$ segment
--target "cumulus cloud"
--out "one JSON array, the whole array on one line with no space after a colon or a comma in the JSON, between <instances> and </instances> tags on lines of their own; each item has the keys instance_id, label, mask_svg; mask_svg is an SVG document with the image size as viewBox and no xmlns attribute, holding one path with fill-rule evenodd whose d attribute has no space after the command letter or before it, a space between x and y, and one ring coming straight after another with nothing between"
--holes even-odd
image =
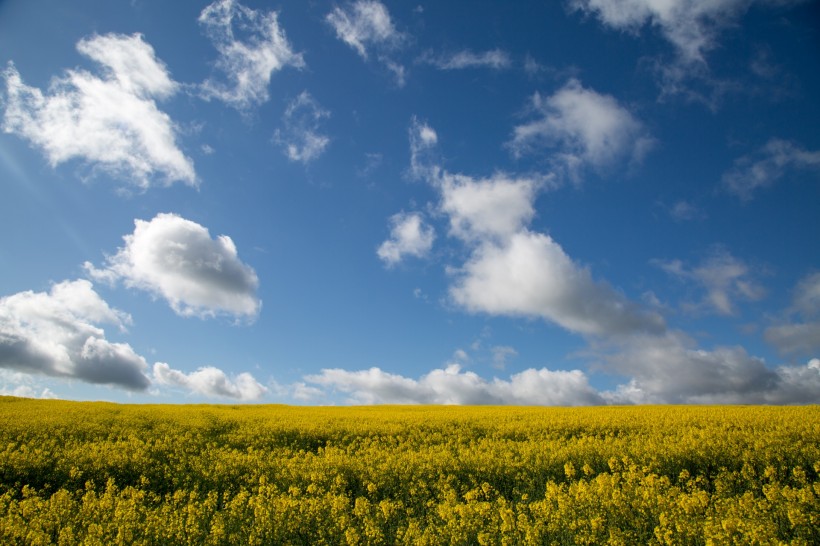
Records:
<instances>
[{"instance_id":1,"label":"cumulus cloud","mask_svg":"<svg viewBox=\"0 0 820 546\"><path fill-rule=\"evenodd\" d=\"M37 377L21 372L8 370L0 367L0 396L10 396L26 398L55 399L59 397L49 388L42 386Z\"/></svg>"},{"instance_id":2,"label":"cumulus cloud","mask_svg":"<svg viewBox=\"0 0 820 546\"><path fill-rule=\"evenodd\" d=\"M572 79L562 88L549 97L543 97L537 92L531 99L530 107L537 119L515 127L512 140L507 144L515 156L548 150L555 168L564 170L572 179L577 180L582 169L588 166L600 170L624 161L635 163L640 162L653 145L654 141L640 122L612 97L585 88L576 80Z\"/></svg>"},{"instance_id":3,"label":"cumulus cloud","mask_svg":"<svg viewBox=\"0 0 820 546\"><path fill-rule=\"evenodd\" d=\"M153 367L153 376L156 383L160 385L172 387L179 387L204 396L222 398L231 398L245 401L258 399L268 392L267 388L260 384L250 373L242 373L233 378L229 378L222 370L210 366L202 367L195 371L187 374L181 371L173 369L166 363L156 362Z\"/></svg>"},{"instance_id":4,"label":"cumulus cloud","mask_svg":"<svg viewBox=\"0 0 820 546\"><path fill-rule=\"evenodd\" d=\"M742 347L720 347L710 350L698 349L689 337L678 331L670 331L660 336L634 336L608 357L609 364L621 373L631 376L631 380L614 391L606 394L607 399L615 403L644 403L755 404L764 403L779 404L816 402L820 396L820 361L814 359L805 366L780 366L773 369L768 367L762 359L751 356Z\"/></svg>"},{"instance_id":5,"label":"cumulus cloud","mask_svg":"<svg viewBox=\"0 0 820 546\"><path fill-rule=\"evenodd\" d=\"M653 260L653 263L672 276L679 279L695 283L706 291L705 297L697 303L688 305L691 309L700 309L707 308L723 315L732 315L736 313L736 300L756 301L764 297L765 291L759 283L755 281L748 265L724 250L718 249L708 258L697 266L689 268L681 260Z\"/></svg>"},{"instance_id":6,"label":"cumulus cloud","mask_svg":"<svg viewBox=\"0 0 820 546\"><path fill-rule=\"evenodd\" d=\"M405 68L387 55L388 51L400 45L405 36L395 28L385 5L378 1L368 0L358 0L346 8L336 7L326 16L326 20L334 29L337 37L353 49L366 61L369 57L370 50L376 50L378 59L394 74L398 86L403 86L405 82Z\"/></svg>"},{"instance_id":7,"label":"cumulus cloud","mask_svg":"<svg viewBox=\"0 0 820 546\"><path fill-rule=\"evenodd\" d=\"M434 56L429 54L422 58L422 61L430 64L441 70L458 70L472 68L487 68L495 70L508 69L511 65L511 60L507 52L500 49L494 49L478 53L468 50L464 50L447 55Z\"/></svg>"},{"instance_id":8,"label":"cumulus cloud","mask_svg":"<svg viewBox=\"0 0 820 546\"><path fill-rule=\"evenodd\" d=\"M535 213L534 200L544 181L496 175L484 180L445 172L430 156L438 139L434 130L414 118L410 130L411 167L440 193L439 211L449 219L451 236L466 245L470 253L463 265L447 268L452 278L448 292L453 303L467 311L498 316L540 318L586 338L601 370L630 378L613 390L601 392L591 388L583 371L526 370L505 380L486 380L471 372L462 372L458 363L415 379L392 374L378 368L356 371L333 369L305 378L306 382L347 394L356 403L489 403L508 404L691 403L808 403L820 398L820 361L814 359L805 366L781 366L773 368L739 347L719 347L705 351L682 332L668 328L663 317L649 307L633 301L603 280L596 280L588 268L577 263L548 235L532 231L529 226ZM719 248L709 258L692 268L680 261L654 261L667 272L706 291L699 304L724 314L733 314L738 300L757 300L765 294L748 265ZM819 299L820 281L811 277L800 285L794 308L811 309ZM590 163L610 156L611 144L589 144ZM496 366L515 353L503 346L493 350Z\"/></svg>"},{"instance_id":9,"label":"cumulus cloud","mask_svg":"<svg viewBox=\"0 0 820 546\"><path fill-rule=\"evenodd\" d=\"M5 396L11 396L21 398L44 399L58 399L57 395L47 388L45 388L41 391L38 391L27 385L19 385L13 388L9 388L5 386L0 387L0 395Z\"/></svg>"},{"instance_id":10,"label":"cumulus cloud","mask_svg":"<svg viewBox=\"0 0 820 546\"><path fill-rule=\"evenodd\" d=\"M242 111L269 100L268 89L272 75L286 66L302 68L305 64L301 54L294 52L279 24L277 12L261 12L246 7L234 0L217 0L203 9L198 20L219 53L216 66L224 75L227 82L211 79L206 80L201 87L205 99L216 98Z\"/></svg>"},{"instance_id":11,"label":"cumulus cloud","mask_svg":"<svg viewBox=\"0 0 820 546\"><path fill-rule=\"evenodd\" d=\"M230 237L222 235L212 240L207 228L173 214L159 214L150 221L136 219L134 233L123 237L125 244L115 255L108 257L104 268L98 269L86 261L85 267L92 278L109 282L121 280L129 287L139 288L167 300L175 312L183 316L210 317L221 314L254 319L262 305L256 296L258 281L255 271L239 259L236 247Z\"/></svg>"},{"instance_id":12,"label":"cumulus cloud","mask_svg":"<svg viewBox=\"0 0 820 546\"><path fill-rule=\"evenodd\" d=\"M309 375L291 389L295 398L305 401L330 398L336 392L347 396L346 402L356 404L532 405L547 406L564 406L622 404L815 404L820 394L820 359L814 358L804 365L767 368L762 360L749 356L742 348L733 347L704 351L687 346L692 342L682 334L673 332L665 336L648 336L631 340L630 345L615 357L621 371L635 375L631 380L609 391L599 391L590 385L587 375L581 370L526 369L505 379L495 378L487 380L455 363L433 370L417 379L387 372L377 367L363 370L324 369L318 374Z\"/></svg>"},{"instance_id":13,"label":"cumulus cloud","mask_svg":"<svg viewBox=\"0 0 820 546\"><path fill-rule=\"evenodd\" d=\"M282 119L282 128L277 130L274 136L274 140L281 145L287 157L292 161L298 161L306 164L317 158L323 153L330 142L329 136L322 134L320 125L322 120L330 117L330 112L321 108L307 91L303 91L299 96L290 103L286 109Z\"/></svg>"},{"instance_id":14,"label":"cumulus cloud","mask_svg":"<svg viewBox=\"0 0 820 546\"><path fill-rule=\"evenodd\" d=\"M536 194L542 185L540 181L532 178L513 178L500 173L489 178L477 180L468 176L455 174L443 173L439 180L441 199L440 209L449 217L451 235L466 241L472 241L488 239L505 240L520 230L531 221L535 214L533 203Z\"/></svg>"},{"instance_id":15,"label":"cumulus cloud","mask_svg":"<svg viewBox=\"0 0 820 546\"><path fill-rule=\"evenodd\" d=\"M481 245L457 274L449 293L453 300L468 311L510 316L539 317L555 323L574 333L601 335L624 335L642 331L659 332L665 328L663 319L655 313L645 310L605 283L594 280L589 270L576 264L555 241L547 235L521 230L502 243L487 242Z\"/></svg>"},{"instance_id":16,"label":"cumulus cloud","mask_svg":"<svg viewBox=\"0 0 820 546\"><path fill-rule=\"evenodd\" d=\"M448 291L453 302L469 311L497 315L538 317L554 322L571 331L584 334L616 335L639 331L661 331L665 328L663 319L659 315L645 310L605 283L595 281L587 269L576 264L550 236L529 231L528 226L535 214L534 200L545 181L531 178L515 178L499 173L483 180L443 171L428 159L418 160L420 154L429 150L438 140L432 128L413 119L410 132L411 167L421 173L440 193L439 209L449 218L450 235L471 245L471 256L461 267L451 269L454 279Z\"/></svg>"},{"instance_id":17,"label":"cumulus cloud","mask_svg":"<svg viewBox=\"0 0 820 546\"><path fill-rule=\"evenodd\" d=\"M425 223L420 214L416 213L398 213L390 218L391 229L390 238L382 243L377 250L377 255L389 268L402 261L406 256L423 257L430 253L435 237L434 229Z\"/></svg>"},{"instance_id":18,"label":"cumulus cloud","mask_svg":"<svg viewBox=\"0 0 820 546\"><path fill-rule=\"evenodd\" d=\"M779 324L767 328L764 334L765 339L783 353L790 354L809 354L820 349L820 273L813 273L800 280L795 289L792 304L786 313L787 320Z\"/></svg>"},{"instance_id":19,"label":"cumulus cloud","mask_svg":"<svg viewBox=\"0 0 820 546\"><path fill-rule=\"evenodd\" d=\"M112 385L136 391L146 390L151 380L146 376L147 364L128 344L109 342L99 324L110 324L122 329L131 321L128 315L110 307L94 290L90 281L76 280L54 284L48 293L27 291L0 298L0 367L26 373L81 380L88 383Z\"/></svg>"},{"instance_id":20,"label":"cumulus cloud","mask_svg":"<svg viewBox=\"0 0 820 546\"><path fill-rule=\"evenodd\" d=\"M489 382L471 371L462 371L459 364L451 364L442 369L436 369L416 379L386 372L376 367L367 370L349 371L341 369L323 369L320 374L305 376L305 382L347 394L350 402L358 404L398 404L537 405L585 405L602 403L603 399L589 384L586 375L579 370L565 371L553 371L546 369L529 369L513 375L507 380L495 378Z\"/></svg>"},{"instance_id":21,"label":"cumulus cloud","mask_svg":"<svg viewBox=\"0 0 820 546\"><path fill-rule=\"evenodd\" d=\"M100 65L102 76L96 76L84 70L68 70L65 76L53 80L47 93L25 84L12 63L4 71L7 93L3 126L4 132L17 134L42 150L52 167L75 159L83 161L93 169L124 180L145 190L157 181L167 185L177 181L192 185L197 184L193 163L177 146L175 127L169 116L157 108L156 100L171 98L178 88L164 64L156 58L153 48L138 34L130 35L108 34L81 40L77 45L78 51Z\"/></svg>"},{"instance_id":22,"label":"cumulus cloud","mask_svg":"<svg viewBox=\"0 0 820 546\"><path fill-rule=\"evenodd\" d=\"M724 187L744 201L750 200L757 191L772 185L791 172L801 170L820 173L820 150L814 151L807 150L793 142L777 139L771 139L755 153L741 157L735 160L733 168L723 174L722 180Z\"/></svg>"}]
</instances>

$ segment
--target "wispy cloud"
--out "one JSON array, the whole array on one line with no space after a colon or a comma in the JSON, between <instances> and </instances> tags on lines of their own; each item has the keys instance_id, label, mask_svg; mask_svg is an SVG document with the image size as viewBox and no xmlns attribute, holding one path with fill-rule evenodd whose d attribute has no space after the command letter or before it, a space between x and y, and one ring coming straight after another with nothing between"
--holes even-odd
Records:
<instances>
[{"instance_id":1,"label":"wispy cloud","mask_svg":"<svg viewBox=\"0 0 820 546\"><path fill-rule=\"evenodd\" d=\"M201 86L203 98L216 98L240 110L245 110L269 100L268 88L273 74L287 66L301 68L305 66L302 55L294 51L278 21L278 14L274 12L263 12L251 9L234 0L218 0L204 8L199 17L199 21L219 53L216 66L224 75L227 82L209 78Z\"/></svg>"},{"instance_id":2,"label":"wispy cloud","mask_svg":"<svg viewBox=\"0 0 820 546\"><path fill-rule=\"evenodd\" d=\"M464 50L449 54L443 55L436 55L429 53L423 56L419 61L430 64L441 70L458 70L474 68L486 68L494 70L501 70L509 68L512 64L509 54L501 49L495 49L482 52L474 52L470 50Z\"/></svg>"},{"instance_id":3,"label":"wispy cloud","mask_svg":"<svg viewBox=\"0 0 820 546\"><path fill-rule=\"evenodd\" d=\"M410 146L410 176L415 179L420 180L437 176L438 168L435 164L434 157L434 151L438 141L438 137L437 133L430 125L414 116L411 120L410 126L408 130L408 135Z\"/></svg>"},{"instance_id":4,"label":"wispy cloud","mask_svg":"<svg viewBox=\"0 0 820 546\"><path fill-rule=\"evenodd\" d=\"M820 150L810 151L793 142L780 139L773 138L753 154L741 157L735 160L733 168L725 173L722 178L723 185L729 191L744 201L749 201L757 191L772 185L791 172L803 170L820 174Z\"/></svg>"},{"instance_id":5,"label":"wispy cloud","mask_svg":"<svg viewBox=\"0 0 820 546\"><path fill-rule=\"evenodd\" d=\"M658 61L658 67L662 96L680 94L706 102L710 107L714 107L714 98L705 97L693 92L685 82L694 78L701 80L714 88L714 95L718 96L725 91L729 82L715 80L709 76L708 54L719 47L721 31L730 27L754 4L781 7L798 4L804 0L718 0L707 2L684 0L675 0L660 2L652 0L571 0L570 5L573 9L594 16L606 27L637 35L647 27L656 30L674 48L674 58L670 61Z\"/></svg>"},{"instance_id":6,"label":"wispy cloud","mask_svg":"<svg viewBox=\"0 0 820 546\"><path fill-rule=\"evenodd\" d=\"M282 147L287 157L292 161L298 161L306 164L318 158L325 150L330 142L330 138L321 132L321 124L322 120L330 117L330 112L321 108L307 91L304 91L288 105L282 118L282 128L277 130L273 139Z\"/></svg>"},{"instance_id":7,"label":"wispy cloud","mask_svg":"<svg viewBox=\"0 0 820 546\"><path fill-rule=\"evenodd\" d=\"M387 267L392 267L399 263L407 256L422 257L426 256L432 248L435 237L434 229L426 224L419 213L398 213L390 218L391 231L389 238L378 247L377 254Z\"/></svg>"},{"instance_id":8,"label":"wispy cloud","mask_svg":"<svg viewBox=\"0 0 820 546\"><path fill-rule=\"evenodd\" d=\"M386 6L379 1L367 0L358 0L344 8L336 7L326 16L326 20L336 32L336 36L360 55L364 60L368 60L374 50L379 61L394 74L397 85L401 87L405 84L406 73L405 68L390 57L389 52L399 46L405 39L404 34L398 31L392 21Z\"/></svg>"},{"instance_id":9,"label":"wispy cloud","mask_svg":"<svg viewBox=\"0 0 820 546\"><path fill-rule=\"evenodd\" d=\"M673 45L677 53L684 62L705 62L704 55L716 46L718 32L751 3L747 0L720 0L712 2L691 2L684 0L675 0L668 2L654 2L650 0L630 0L626 2L615 0L573 0L570 5L574 8L596 16L602 24L612 28L637 34L644 26L650 26L659 30L663 37Z\"/></svg>"},{"instance_id":10,"label":"wispy cloud","mask_svg":"<svg viewBox=\"0 0 820 546\"><path fill-rule=\"evenodd\" d=\"M706 213L696 205L686 200L679 200L669 207L668 208L668 212L672 219L679 222L684 221L702 220L706 217Z\"/></svg>"},{"instance_id":11,"label":"wispy cloud","mask_svg":"<svg viewBox=\"0 0 820 546\"><path fill-rule=\"evenodd\" d=\"M543 97L537 92L531 99L529 108L535 116L534 120L515 127L512 138L507 145L516 157L528 154L546 155L553 166L577 181L585 168L592 167L600 171L622 162L639 163L655 143L641 123L612 97L583 87L577 80L572 79L562 88L549 97Z\"/></svg>"},{"instance_id":12,"label":"wispy cloud","mask_svg":"<svg viewBox=\"0 0 820 546\"><path fill-rule=\"evenodd\" d=\"M259 399L267 393L268 389L257 381L250 373L245 372L231 378L220 369L210 366L202 367L193 372L187 373L172 368L166 363L156 362L153 367L153 377L156 384L161 386L182 388L192 393L215 398L229 398L247 401Z\"/></svg>"},{"instance_id":13,"label":"wispy cloud","mask_svg":"<svg viewBox=\"0 0 820 546\"><path fill-rule=\"evenodd\" d=\"M507 346L495 346L490 349L492 354L492 364L494 368L503 370L506 366L509 360L517 356L518 352L513 347Z\"/></svg>"},{"instance_id":14,"label":"wispy cloud","mask_svg":"<svg viewBox=\"0 0 820 546\"><path fill-rule=\"evenodd\" d=\"M800 280L795 288L792 305L786 311L784 320L778 324L767 328L764 335L766 340L777 348L781 353L790 354L803 354L814 355L820 348L820 273L813 273Z\"/></svg>"},{"instance_id":15,"label":"wispy cloud","mask_svg":"<svg viewBox=\"0 0 820 546\"><path fill-rule=\"evenodd\" d=\"M97 293L86 279L58 283L52 286L49 292L23 292L0 298L0 367L30 374L37 374L77 380L89 383L111 385L135 391L145 391L151 383L146 373L149 365L127 344L109 342L100 324L110 324L122 330L131 321L130 316L109 306Z\"/></svg>"},{"instance_id":16,"label":"wispy cloud","mask_svg":"<svg viewBox=\"0 0 820 546\"><path fill-rule=\"evenodd\" d=\"M781 353L789 355L798 354L815 354L820 348L820 321L815 320L804 322L791 322L780 324L767 328L764 334L766 341L777 348Z\"/></svg>"},{"instance_id":17,"label":"wispy cloud","mask_svg":"<svg viewBox=\"0 0 820 546\"><path fill-rule=\"evenodd\" d=\"M338 38L343 41L352 48L364 59L368 59L368 47L391 47L400 43L403 37L394 26L386 6L378 1L358 0L346 9L336 7L326 16L326 20L335 30Z\"/></svg>"},{"instance_id":18,"label":"wispy cloud","mask_svg":"<svg viewBox=\"0 0 820 546\"><path fill-rule=\"evenodd\" d=\"M747 264L723 249L716 249L710 256L697 266L689 267L680 260L655 260L651 262L677 279L695 283L707 292L701 301L686 305L694 310L709 309L723 315L735 315L737 300L756 301L764 297L766 290L755 280L753 272Z\"/></svg>"},{"instance_id":19,"label":"wispy cloud","mask_svg":"<svg viewBox=\"0 0 820 546\"><path fill-rule=\"evenodd\" d=\"M85 267L91 277L97 280L109 282L123 281L126 286L140 289L167 300L175 312L183 316L211 317L225 314L239 318L254 319L260 311L261 303L256 296L258 281L255 271L239 259L236 247L230 237L222 235L212 240L207 228L173 214L159 214L150 221L136 220L133 234L124 236L125 245L114 255L107 258L105 266L99 270L86 261Z\"/></svg>"},{"instance_id":20,"label":"wispy cloud","mask_svg":"<svg viewBox=\"0 0 820 546\"><path fill-rule=\"evenodd\" d=\"M168 98L177 92L178 86L171 78L165 65L155 57L153 48L138 34L130 35L109 34L81 40L77 45L78 51L101 65L102 76L96 76L84 70L68 70L64 76L53 81L47 94L24 83L14 65L10 64L4 73L7 91L3 128L5 132L18 134L42 150L53 167L78 158L92 168L92 172L101 171L146 190L157 181L166 185L179 181L195 186L196 178L193 163L177 146L174 124L168 115L159 110L155 101Z\"/></svg>"}]
</instances>

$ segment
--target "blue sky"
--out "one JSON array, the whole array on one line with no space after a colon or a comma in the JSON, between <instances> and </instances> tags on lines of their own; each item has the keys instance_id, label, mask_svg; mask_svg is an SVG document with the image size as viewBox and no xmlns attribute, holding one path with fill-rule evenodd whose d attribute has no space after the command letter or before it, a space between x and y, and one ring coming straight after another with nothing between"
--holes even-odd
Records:
<instances>
[{"instance_id":1,"label":"blue sky","mask_svg":"<svg viewBox=\"0 0 820 546\"><path fill-rule=\"evenodd\" d=\"M212 2L4 0L0 4L0 182L0 393L27 396L129 402L257 402L298 404L397 403L476 404L804 403L820 402L820 137L819 12L817 3L785 0L489 2Z\"/></svg>"}]
</instances>

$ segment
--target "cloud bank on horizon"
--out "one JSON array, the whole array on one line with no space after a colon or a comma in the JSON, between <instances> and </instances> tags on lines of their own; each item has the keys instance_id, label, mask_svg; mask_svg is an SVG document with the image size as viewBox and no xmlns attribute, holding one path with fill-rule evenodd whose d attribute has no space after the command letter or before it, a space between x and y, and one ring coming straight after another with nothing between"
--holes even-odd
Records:
<instances>
[{"instance_id":1,"label":"cloud bank on horizon","mask_svg":"<svg viewBox=\"0 0 820 546\"><path fill-rule=\"evenodd\" d=\"M820 225L813 203L820 197L820 157L817 52L820 31L804 22L805 1L723 0L714 3L576 0L545 8L541 20L515 8L502 19L440 5L391 6L375 0L310 5L287 2L276 11L235 0L218 0L196 7L163 8L153 2L95 10L79 2L74 25L50 39L45 28L62 12L40 16L19 2L0 5L0 50L8 51L0 101L0 170L9 182L0 259L18 267L5 269L0 304L0 394L147 401L208 399L323 404L820 404L820 266L816 250ZM38 35L56 62L43 65L25 46L28 35ZM587 52L608 50L606 62ZM160 12L180 30L171 34ZM552 25L575 27L572 37Z\"/></svg>"}]
</instances>

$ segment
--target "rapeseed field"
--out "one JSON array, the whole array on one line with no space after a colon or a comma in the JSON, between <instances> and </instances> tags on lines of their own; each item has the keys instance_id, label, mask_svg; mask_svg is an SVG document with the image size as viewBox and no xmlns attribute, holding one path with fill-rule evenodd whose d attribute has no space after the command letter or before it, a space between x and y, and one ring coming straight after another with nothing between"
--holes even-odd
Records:
<instances>
[{"instance_id":1,"label":"rapeseed field","mask_svg":"<svg viewBox=\"0 0 820 546\"><path fill-rule=\"evenodd\" d=\"M0 544L272 545L413 544L425 545L706 544L820 544L820 407L606 407L584 408L463 407L359 407L331 408L279 406L135 405L28 400L0 396Z\"/></svg>"}]
</instances>

